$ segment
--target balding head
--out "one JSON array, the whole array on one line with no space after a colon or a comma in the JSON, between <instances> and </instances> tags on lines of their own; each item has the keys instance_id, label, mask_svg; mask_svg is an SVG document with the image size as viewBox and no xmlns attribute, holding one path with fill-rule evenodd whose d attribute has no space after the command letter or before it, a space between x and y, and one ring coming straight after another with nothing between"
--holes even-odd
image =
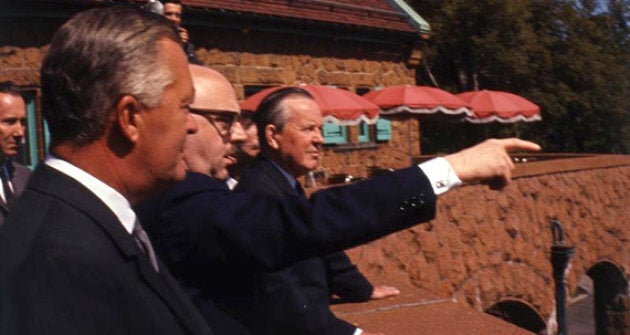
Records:
<instances>
[{"instance_id":1,"label":"balding head","mask_svg":"<svg viewBox=\"0 0 630 335\"><path fill-rule=\"evenodd\" d=\"M229 81L220 73L212 69L198 65L189 65L190 70L193 78L193 82L196 92L195 98L193 103L190 107L194 109L207 110L211 110L230 111L236 113L240 113L240 107L237 101L234 89Z\"/></svg>"},{"instance_id":2,"label":"balding head","mask_svg":"<svg viewBox=\"0 0 630 335\"><path fill-rule=\"evenodd\" d=\"M190 107L198 126L198 132L188 136L185 151L185 158L189 171L206 174L219 179L224 179L228 178L227 166L235 163L233 142L243 141L245 137L242 127L238 121L232 122L240 115L240 107L237 101L234 90L228 80L217 71L198 65L189 65L195 90L195 98Z\"/></svg>"}]
</instances>

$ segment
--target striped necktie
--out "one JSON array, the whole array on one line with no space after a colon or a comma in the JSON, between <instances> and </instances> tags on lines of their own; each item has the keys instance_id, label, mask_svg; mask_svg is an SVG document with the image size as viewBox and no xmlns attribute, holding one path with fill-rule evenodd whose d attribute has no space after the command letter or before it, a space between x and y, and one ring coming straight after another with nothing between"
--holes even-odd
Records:
<instances>
[{"instance_id":1,"label":"striped necktie","mask_svg":"<svg viewBox=\"0 0 630 335\"><path fill-rule=\"evenodd\" d=\"M9 174L7 170L7 166L2 166L0 169L0 177L2 180L2 184L4 195L4 200L7 207L11 207L15 199L15 197L12 189L10 183Z\"/></svg>"},{"instance_id":2,"label":"striped necktie","mask_svg":"<svg viewBox=\"0 0 630 335\"><path fill-rule=\"evenodd\" d=\"M140 248L148 257L151 264L157 273L159 269L156 256L153 248L149 238L146 232L142 227L139 221L136 221L134 226L133 235L136 242Z\"/></svg>"}]
</instances>

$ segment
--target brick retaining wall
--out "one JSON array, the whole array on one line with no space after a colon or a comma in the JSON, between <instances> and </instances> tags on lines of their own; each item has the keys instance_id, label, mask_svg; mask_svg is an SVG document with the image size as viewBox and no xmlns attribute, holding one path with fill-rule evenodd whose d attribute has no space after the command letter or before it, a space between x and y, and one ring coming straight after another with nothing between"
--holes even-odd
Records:
<instances>
[{"instance_id":1,"label":"brick retaining wall","mask_svg":"<svg viewBox=\"0 0 630 335\"><path fill-rule=\"evenodd\" d=\"M607 261L618 265L628 279L630 272L630 232L627 227L630 220L630 156L599 156L595 157L527 163L517 169L513 183L501 192L492 191L481 185L470 185L451 191L439 199L437 218L428 224L418 226L349 251L350 255L368 277L378 284L395 283L407 287L426 299L452 299L466 304L480 311L484 311L497 302L508 298L526 301L547 320L554 310L554 288L550 258L551 235L548 221L554 217L563 223L567 244L577 247L567 275L569 295L575 292L579 278L598 262Z\"/></svg>"}]
</instances>

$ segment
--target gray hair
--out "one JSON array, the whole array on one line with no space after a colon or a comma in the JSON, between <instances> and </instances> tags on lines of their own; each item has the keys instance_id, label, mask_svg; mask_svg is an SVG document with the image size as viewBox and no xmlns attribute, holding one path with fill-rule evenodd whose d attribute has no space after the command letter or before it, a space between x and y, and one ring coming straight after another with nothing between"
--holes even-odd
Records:
<instances>
[{"instance_id":1,"label":"gray hair","mask_svg":"<svg viewBox=\"0 0 630 335\"><path fill-rule=\"evenodd\" d=\"M103 8L92 9L78 14L63 25L55 35L41 69L42 103L44 116L48 122L53 146L62 142L69 142L79 145L87 144L99 138L103 134L108 116L119 99L125 95L133 95L144 106L150 108L158 106L165 88L174 81L174 75L170 69L164 65L164 60L160 57L158 41L168 39L180 43L180 38L170 22L161 16L130 6L111 6Z\"/></svg>"},{"instance_id":2,"label":"gray hair","mask_svg":"<svg viewBox=\"0 0 630 335\"><path fill-rule=\"evenodd\" d=\"M270 124L275 126L280 132L288 120L287 112L283 102L288 98L298 96L305 97L309 99L314 99L310 93L304 89L297 87L291 86L279 89L271 93L264 98L258 106L253 117L258 129L259 145L263 148L267 148L268 145L266 141L264 130L266 126Z\"/></svg>"}]
</instances>

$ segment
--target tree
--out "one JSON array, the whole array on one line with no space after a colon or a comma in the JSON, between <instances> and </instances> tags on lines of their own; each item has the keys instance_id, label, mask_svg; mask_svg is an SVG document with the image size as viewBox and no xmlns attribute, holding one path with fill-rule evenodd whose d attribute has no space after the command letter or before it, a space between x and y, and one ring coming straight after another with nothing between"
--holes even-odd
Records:
<instances>
[{"instance_id":1,"label":"tree","mask_svg":"<svg viewBox=\"0 0 630 335\"><path fill-rule=\"evenodd\" d=\"M564 0L481 0L472 2L463 0L414 0L411 5L432 24L432 37L424 56L425 68L432 71L437 83L445 89L455 92L477 89L505 90L521 95L537 103L542 108L543 122L529 124L480 126L444 124L425 122L422 129L423 153L439 151L446 152L471 144L489 136L504 136L513 134L516 129L527 138L540 142L547 151L629 153L629 139L628 101L630 90L630 73L628 41L629 0L610 0L604 4L591 0L570 1ZM418 83L430 84L427 74L418 71ZM443 136L456 126L458 136Z\"/></svg>"}]
</instances>

